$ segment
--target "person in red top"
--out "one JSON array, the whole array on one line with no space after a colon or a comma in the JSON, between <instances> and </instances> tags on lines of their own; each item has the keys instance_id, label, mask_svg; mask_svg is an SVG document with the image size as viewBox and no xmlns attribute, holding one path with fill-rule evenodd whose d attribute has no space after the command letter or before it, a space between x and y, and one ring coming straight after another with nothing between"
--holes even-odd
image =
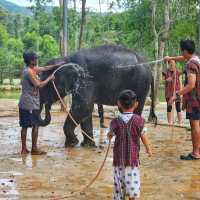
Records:
<instances>
[{"instance_id":1,"label":"person in red top","mask_svg":"<svg viewBox=\"0 0 200 200\"><path fill-rule=\"evenodd\" d=\"M109 140L115 135L115 140L113 152L114 180L114 186L115 188L114 193L113 200L121 200L128 196L129 200L133 200L140 196L140 186L139 161L140 139L141 139L146 149L146 150L150 157L152 154L148 139L146 132L144 128L144 120L141 116L134 114L134 110L137 108L138 104L136 95L133 91L129 90L125 90L120 93L118 100L118 107L121 113L118 117L112 120L110 126L110 131L108 134Z\"/></svg>"},{"instance_id":2,"label":"person in red top","mask_svg":"<svg viewBox=\"0 0 200 200\"><path fill-rule=\"evenodd\" d=\"M182 52L181 56L172 57L168 57L168 56L163 59L166 61L174 60L177 61L186 61L185 70L186 77L185 81L185 85L182 90L177 91L175 95L171 98L170 102L172 103L174 101L182 95L183 95L183 109L186 109L186 118L190 120L191 132L192 141L193 149L192 153L188 154L187 156L183 155L180 158L184 160L193 160L200 159L200 60L196 54L195 53L195 45L194 41L190 40L182 40L180 43L180 47Z\"/></svg>"},{"instance_id":3,"label":"person in red top","mask_svg":"<svg viewBox=\"0 0 200 200\"><path fill-rule=\"evenodd\" d=\"M174 60L170 60L169 62L169 66L171 66L165 71L167 72L163 72L163 78L165 81L165 96L167 104L167 116L168 122L169 124L173 124L174 120L172 112L172 105L169 104L169 101L176 91L179 91L181 88L181 84L180 77L182 73L176 68L176 63ZM175 105L177 113L178 122L180 125L182 121L181 104L181 100L180 98L176 100Z\"/></svg>"}]
</instances>

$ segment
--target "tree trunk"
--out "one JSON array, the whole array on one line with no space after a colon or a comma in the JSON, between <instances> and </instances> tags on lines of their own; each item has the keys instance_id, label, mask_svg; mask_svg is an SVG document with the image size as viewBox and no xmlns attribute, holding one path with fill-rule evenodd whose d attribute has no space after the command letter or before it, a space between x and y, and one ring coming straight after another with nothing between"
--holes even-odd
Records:
<instances>
[{"instance_id":1,"label":"tree trunk","mask_svg":"<svg viewBox=\"0 0 200 200\"><path fill-rule=\"evenodd\" d=\"M156 0L152 1L152 27L154 35L155 57L156 60L162 59L164 55L165 47L166 42L168 38L168 34L170 29L170 17L169 13L170 9L170 0L165 0L164 3L164 24L162 28L157 33L156 26L156 11L157 5ZM159 86L160 84L162 71L163 67L162 63L156 63L153 70L155 85L155 94L156 100L158 97Z\"/></svg>"},{"instance_id":2,"label":"tree trunk","mask_svg":"<svg viewBox=\"0 0 200 200\"><path fill-rule=\"evenodd\" d=\"M64 56L64 52L63 41L63 29L61 29L59 35L60 39L59 37L60 42L59 40L60 46L60 55L63 56ZM61 12L59 13L61 13L60 18L61 22L63 22L63 11L62 13L63 7L63 0L59 0L59 3ZM62 26L63 28L63 25Z\"/></svg>"},{"instance_id":3,"label":"tree trunk","mask_svg":"<svg viewBox=\"0 0 200 200\"><path fill-rule=\"evenodd\" d=\"M63 0L63 52L64 56L67 56L67 48L68 44L67 46L68 31L67 28L68 30L67 26L68 28L68 19L67 21L68 17L68 0Z\"/></svg>"},{"instance_id":4,"label":"tree trunk","mask_svg":"<svg viewBox=\"0 0 200 200\"><path fill-rule=\"evenodd\" d=\"M64 24L63 20L64 21L63 19L64 15L64 3L63 1L65 0L59 0L60 7L61 13L60 17L61 21L62 22L63 22L62 25L63 28L60 30L60 53L62 57L65 56L64 45ZM61 102L60 104L60 111L63 112L64 112L65 108L64 107Z\"/></svg>"},{"instance_id":5,"label":"tree trunk","mask_svg":"<svg viewBox=\"0 0 200 200\"><path fill-rule=\"evenodd\" d=\"M100 16L102 14L101 1L102 0L99 0L99 4Z\"/></svg>"},{"instance_id":6,"label":"tree trunk","mask_svg":"<svg viewBox=\"0 0 200 200\"><path fill-rule=\"evenodd\" d=\"M78 36L79 38L78 29L78 24L77 9L77 4L76 0L73 0L75 15L75 20L74 18L75 24L75 30L74 45L74 50L76 51L78 48Z\"/></svg>"},{"instance_id":7,"label":"tree trunk","mask_svg":"<svg viewBox=\"0 0 200 200\"><path fill-rule=\"evenodd\" d=\"M154 36L154 58L157 59L159 54L159 36L156 29L156 9L157 5L156 0L152 1L152 29ZM152 69L152 71L154 78L154 85L155 87L157 80L156 82L157 75L158 63L155 63ZM155 99L157 99L157 94L155 89L154 87L155 93Z\"/></svg>"},{"instance_id":8,"label":"tree trunk","mask_svg":"<svg viewBox=\"0 0 200 200\"><path fill-rule=\"evenodd\" d=\"M85 22L86 14L85 5L86 7L86 0L82 0L82 10L81 25L80 29L79 44L79 49L80 49L82 45L83 35Z\"/></svg>"}]
</instances>

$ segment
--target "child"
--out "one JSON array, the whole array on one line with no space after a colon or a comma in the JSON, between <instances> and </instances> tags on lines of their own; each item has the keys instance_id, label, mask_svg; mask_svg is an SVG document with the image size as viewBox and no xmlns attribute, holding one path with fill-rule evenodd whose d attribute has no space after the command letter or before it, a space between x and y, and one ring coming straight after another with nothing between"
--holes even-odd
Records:
<instances>
[{"instance_id":1,"label":"child","mask_svg":"<svg viewBox=\"0 0 200 200\"><path fill-rule=\"evenodd\" d=\"M118 108L121 113L119 116L111 121L110 130L108 134L108 138L110 139L115 135L115 140L113 152L114 180L114 195L113 200L125 200L125 197L128 196L129 200L133 200L140 196L140 182L139 165L140 161L139 160L140 141L140 137L146 149L146 151L151 157L152 153L149 144L148 139L144 129L144 119L140 116L132 113L137 108L138 104L136 95L133 91L129 90L125 90L120 93L118 100Z\"/></svg>"},{"instance_id":2,"label":"child","mask_svg":"<svg viewBox=\"0 0 200 200\"><path fill-rule=\"evenodd\" d=\"M163 78L165 81L165 96L167 104L167 116L168 122L169 124L173 124L174 121L172 111L172 106L173 105L169 104L169 101L176 91L179 91L181 88L181 84L180 77L182 74L176 67L176 63L174 60L170 60L169 63L170 67L165 71L167 72L163 72ZM177 113L178 123L181 124L182 122L181 104L181 99L177 99L175 103L175 105Z\"/></svg>"},{"instance_id":3,"label":"child","mask_svg":"<svg viewBox=\"0 0 200 200\"><path fill-rule=\"evenodd\" d=\"M37 145L38 133L38 129L40 121L40 103L39 88L43 87L50 81L54 79L53 75L49 76L46 80L42 81L38 78L38 73L45 71L51 70L51 69L56 66L36 67L37 63L37 55L33 52L28 52L23 54L23 56L25 64L26 65L23 70L22 75L22 92L19 103L19 114L20 126L22 127L21 132L22 151L21 152L22 154L26 154L30 152L29 151L26 146L26 142L27 130L30 126L32 129L32 149L31 153L35 155L39 155L44 154L46 153L38 149Z\"/></svg>"}]
</instances>

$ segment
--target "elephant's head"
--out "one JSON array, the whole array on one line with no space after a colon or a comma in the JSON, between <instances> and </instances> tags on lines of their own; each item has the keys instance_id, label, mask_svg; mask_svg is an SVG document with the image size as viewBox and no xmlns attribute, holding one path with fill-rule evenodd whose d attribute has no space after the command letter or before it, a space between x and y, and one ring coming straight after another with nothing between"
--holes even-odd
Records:
<instances>
[{"instance_id":1,"label":"elephant's head","mask_svg":"<svg viewBox=\"0 0 200 200\"><path fill-rule=\"evenodd\" d=\"M81 82L81 79L83 79L85 75L83 68L76 64L72 63L68 63L68 64L63 65L55 70L55 78L54 82L58 90L61 97L63 98L67 95L71 93L75 93L77 92ZM53 85L50 81L46 86L40 89L40 98L41 112L43 107L45 104L45 119L41 119L41 126L46 126L50 123L51 119L50 110L53 103L59 100L58 96L56 93ZM45 80L52 72L46 72L41 75L42 80Z\"/></svg>"}]
</instances>

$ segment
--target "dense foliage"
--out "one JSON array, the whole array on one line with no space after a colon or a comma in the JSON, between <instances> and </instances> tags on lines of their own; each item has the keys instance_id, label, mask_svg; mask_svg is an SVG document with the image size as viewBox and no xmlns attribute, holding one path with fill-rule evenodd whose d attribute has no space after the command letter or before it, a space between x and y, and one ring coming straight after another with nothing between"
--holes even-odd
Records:
<instances>
[{"instance_id":1,"label":"dense foliage","mask_svg":"<svg viewBox=\"0 0 200 200\"><path fill-rule=\"evenodd\" d=\"M12 14L8 12L0 6L0 67L11 67L17 69L23 66L22 54L24 51L31 50L38 52L40 56L40 64L42 65L49 59L60 56L60 31L62 27L61 12L61 7L53 7L50 11L45 9L45 3L51 0L32 0L36 5L31 8L34 15ZM152 16L152 8L150 0L119 0L117 1L111 1L110 7L106 13L95 12L87 9L86 22L83 37L83 47L89 47L104 44L111 44L109 43L119 44L135 50L145 56L149 60L154 59L154 37L151 24ZM199 25L198 21L199 17L198 2L194 0L171 0L170 14L171 18L171 24L168 38L166 43L165 54L179 54L179 40L183 38L193 38L199 45ZM68 46L69 54L77 50L80 26L80 13L70 7L68 21ZM156 25L158 29L163 25L163 17L164 7L163 0L157 0ZM121 8L122 12L113 12L112 7L115 4Z\"/></svg>"}]
</instances>

